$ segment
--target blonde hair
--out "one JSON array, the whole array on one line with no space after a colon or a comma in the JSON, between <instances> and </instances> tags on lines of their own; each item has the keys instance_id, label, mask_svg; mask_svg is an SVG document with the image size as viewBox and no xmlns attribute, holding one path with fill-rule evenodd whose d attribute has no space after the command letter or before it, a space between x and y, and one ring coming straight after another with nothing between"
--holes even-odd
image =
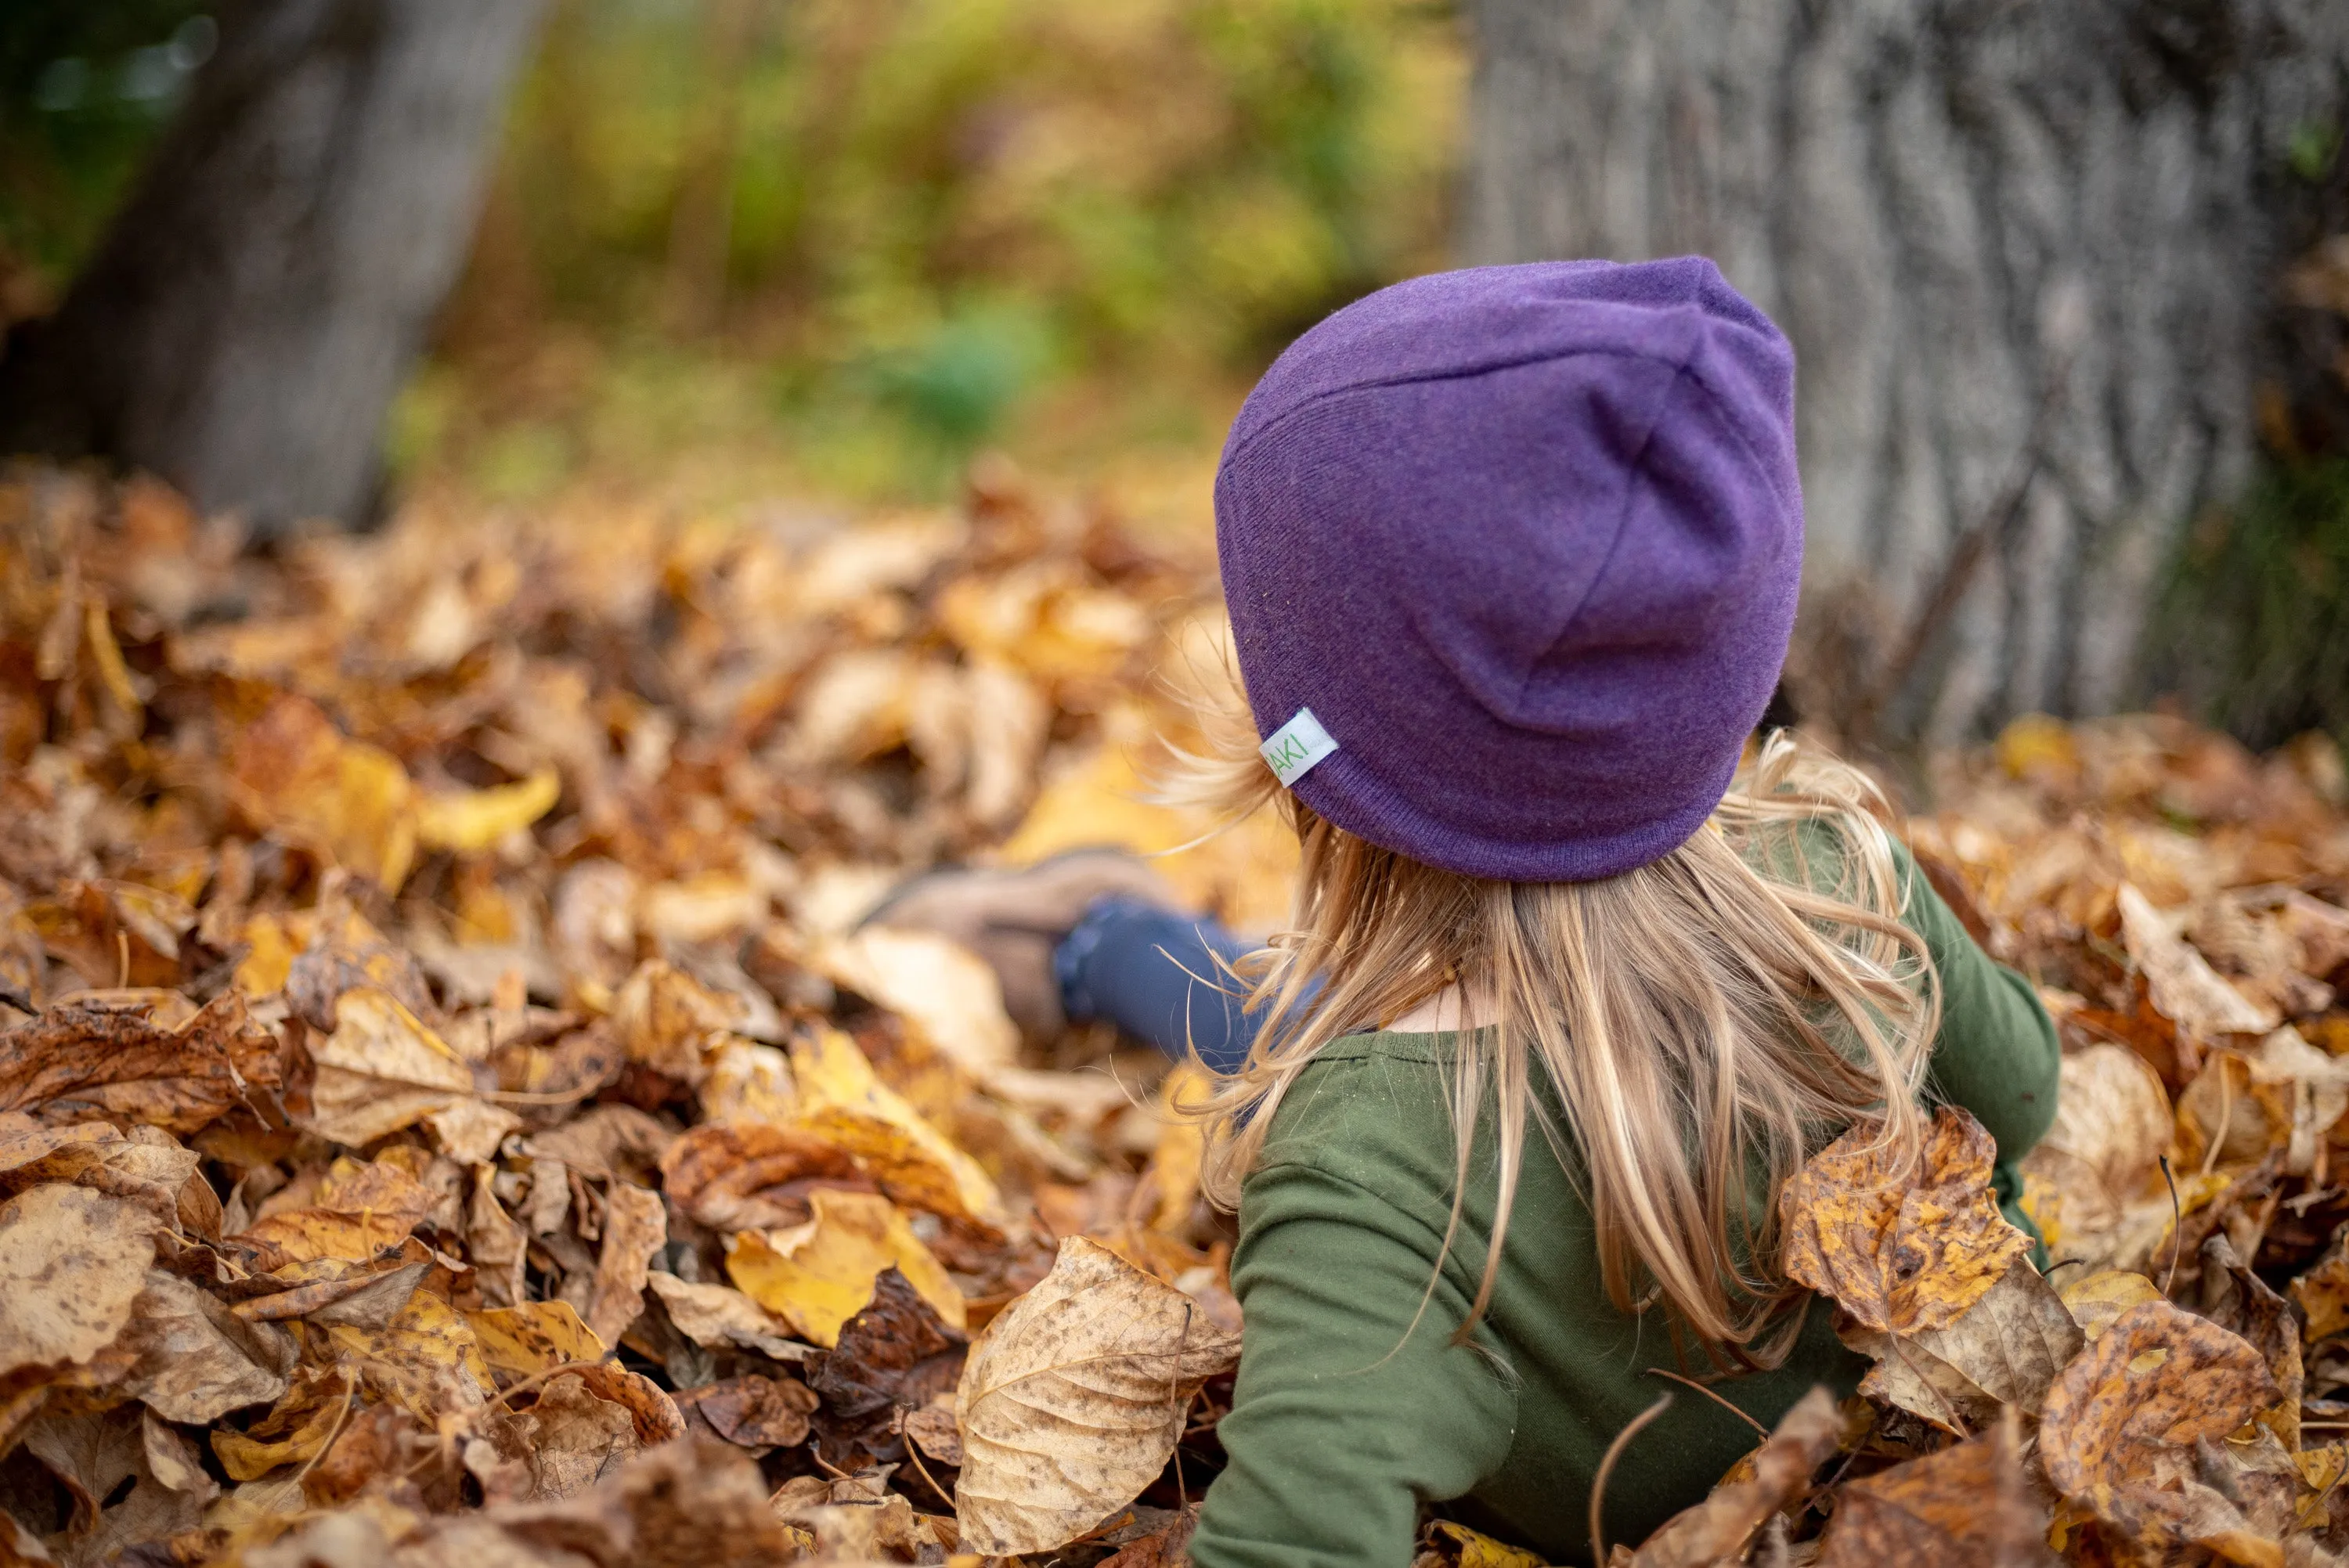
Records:
<instances>
[{"instance_id":1,"label":"blonde hair","mask_svg":"<svg viewBox=\"0 0 2349 1568\"><path fill-rule=\"evenodd\" d=\"M1873 1120L1896 1151L1914 1152L1921 1130L1916 1093L1940 1016L1939 987L1924 942L1897 918L1902 901L1878 793L1859 771L1777 732L1763 741L1706 825L1671 854L1629 872L1592 882L1508 883L1436 870L1339 829L1279 786L1259 755L1254 724L1234 677L1199 708L1203 747L1176 749L1160 792L1232 820L1276 801L1299 836L1303 857L1291 927L1232 967L1250 1011L1266 1019L1244 1065L1191 1108L1208 1126L1207 1194L1227 1208L1260 1157L1284 1097L1320 1050L1340 1036L1387 1025L1456 983L1469 1016L1492 1026L1461 1033L1449 1090L1457 1160L1446 1254L1461 1224L1474 1140L1485 1115L1494 1117L1498 1190L1482 1277L1459 1337L1464 1340L1489 1305L1532 1124L1575 1178L1593 1212L1606 1294L1626 1313L1660 1302L1718 1366L1777 1366L1801 1326L1791 1307L1803 1295L1779 1270L1775 1194L1808 1155L1849 1124ZM1558 1115L1535 1087L1536 1064L1546 1073ZM1325 987L1309 1008L1299 1005L1316 977Z\"/></svg>"}]
</instances>

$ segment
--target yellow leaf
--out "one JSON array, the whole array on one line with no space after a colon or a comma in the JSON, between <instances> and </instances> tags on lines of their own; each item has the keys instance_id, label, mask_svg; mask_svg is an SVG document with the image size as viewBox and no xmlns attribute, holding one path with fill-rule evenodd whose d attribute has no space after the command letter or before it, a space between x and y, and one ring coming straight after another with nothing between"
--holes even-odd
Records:
<instances>
[{"instance_id":1,"label":"yellow leaf","mask_svg":"<svg viewBox=\"0 0 2349 1568\"><path fill-rule=\"evenodd\" d=\"M993 1181L971 1158L941 1134L896 1092L878 1081L869 1062L846 1034L822 1026L793 1041L792 1063L801 1106L801 1125L855 1157L890 1195L905 1203L947 1217L966 1218L999 1231L1005 1222L1002 1202Z\"/></svg>"},{"instance_id":2,"label":"yellow leaf","mask_svg":"<svg viewBox=\"0 0 2349 1568\"><path fill-rule=\"evenodd\" d=\"M1453 1542L1458 1550L1458 1568L1545 1568L1541 1558L1532 1553L1505 1544L1464 1525L1449 1521L1437 1521L1433 1532Z\"/></svg>"},{"instance_id":3,"label":"yellow leaf","mask_svg":"<svg viewBox=\"0 0 2349 1568\"><path fill-rule=\"evenodd\" d=\"M544 769L518 782L473 790L427 795L418 803L415 833L420 846L460 853L477 853L489 850L511 833L529 827L554 808L561 794L559 776L552 768Z\"/></svg>"},{"instance_id":4,"label":"yellow leaf","mask_svg":"<svg viewBox=\"0 0 2349 1568\"><path fill-rule=\"evenodd\" d=\"M492 1370L519 1377L532 1376L567 1363L601 1361L608 1348L568 1302L553 1300L466 1313L483 1359Z\"/></svg>"},{"instance_id":5,"label":"yellow leaf","mask_svg":"<svg viewBox=\"0 0 2349 1568\"><path fill-rule=\"evenodd\" d=\"M889 1200L877 1195L819 1189L808 1194L813 1218L806 1224L788 1231L740 1233L730 1241L726 1267L736 1285L761 1305L788 1322L801 1336L827 1348L836 1346L842 1327L872 1299L874 1279L893 1265L947 1323L959 1329L966 1322L964 1297Z\"/></svg>"},{"instance_id":6,"label":"yellow leaf","mask_svg":"<svg viewBox=\"0 0 2349 1568\"><path fill-rule=\"evenodd\" d=\"M216 1428L210 1435L211 1445L231 1479L239 1482L252 1481L280 1466L305 1461L325 1448L350 1397L351 1386L338 1371L331 1369L293 1385L264 1417L245 1432Z\"/></svg>"},{"instance_id":7,"label":"yellow leaf","mask_svg":"<svg viewBox=\"0 0 2349 1568\"><path fill-rule=\"evenodd\" d=\"M233 974L235 985L248 995L258 997L282 992L299 949L290 935L285 923L274 914L263 913L246 920L238 935L248 950Z\"/></svg>"},{"instance_id":8,"label":"yellow leaf","mask_svg":"<svg viewBox=\"0 0 2349 1568\"><path fill-rule=\"evenodd\" d=\"M2145 1275L2120 1270L2102 1269L2075 1277L2059 1292L2060 1297L2091 1343L2131 1307L2161 1298L2161 1292Z\"/></svg>"},{"instance_id":9,"label":"yellow leaf","mask_svg":"<svg viewBox=\"0 0 2349 1568\"><path fill-rule=\"evenodd\" d=\"M416 848L415 789L398 759L382 749L342 736L316 706L301 697L285 695L237 735L232 750L231 777L243 810L267 827L376 882L387 892L398 892L413 862Z\"/></svg>"},{"instance_id":10,"label":"yellow leaf","mask_svg":"<svg viewBox=\"0 0 2349 1568\"><path fill-rule=\"evenodd\" d=\"M384 1328L375 1329L347 1323L329 1324L326 1331L334 1348L355 1362L370 1395L405 1407L430 1429L442 1413L470 1408L484 1403L492 1380L470 1323L445 1302L427 1290L418 1289Z\"/></svg>"},{"instance_id":11,"label":"yellow leaf","mask_svg":"<svg viewBox=\"0 0 2349 1568\"><path fill-rule=\"evenodd\" d=\"M336 1001L336 1028L329 1036L312 1041L311 1051L316 1068L310 1127L321 1136L351 1146L364 1145L449 1108L473 1092L472 1072L460 1057L393 996L370 985L344 991Z\"/></svg>"}]
</instances>

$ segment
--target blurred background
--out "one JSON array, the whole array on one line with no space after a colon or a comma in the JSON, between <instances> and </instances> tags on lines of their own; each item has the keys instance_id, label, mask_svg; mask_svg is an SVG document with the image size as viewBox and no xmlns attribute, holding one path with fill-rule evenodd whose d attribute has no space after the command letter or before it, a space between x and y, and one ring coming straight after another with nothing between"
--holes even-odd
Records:
<instances>
[{"instance_id":1,"label":"blurred background","mask_svg":"<svg viewBox=\"0 0 2349 1568\"><path fill-rule=\"evenodd\" d=\"M2349 731L2349 10L2333 0L1937 0L1893 9L1800 0L14 0L0 17L0 448L140 467L266 537L320 520L367 528L421 494L541 510L587 495L688 510L950 503L981 453L1002 453L1153 528L1201 536L1216 446L1252 377L1304 325L1381 284L1445 265L1548 257L1712 253L1796 343L1810 535L1805 618L1787 691L1795 710L1860 745L1965 739L2033 710L2086 716L2168 700L2263 746L2312 727Z\"/></svg>"}]
</instances>

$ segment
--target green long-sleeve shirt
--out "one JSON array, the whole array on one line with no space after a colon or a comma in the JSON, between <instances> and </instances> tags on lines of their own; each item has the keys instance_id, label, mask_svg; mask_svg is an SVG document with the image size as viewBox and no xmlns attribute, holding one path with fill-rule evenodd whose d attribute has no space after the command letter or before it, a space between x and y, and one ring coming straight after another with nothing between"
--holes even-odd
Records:
<instances>
[{"instance_id":1,"label":"green long-sleeve shirt","mask_svg":"<svg viewBox=\"0 0 2349 1568\"><path fill-rule=\"evenodd\" d=\"M1219 1429L1230 1463L1208 1491L1191 1553L1199 1568L1406 1568L1420 1503L1453 1500L1454 1516L1564 1563L1588 1561L1588 1496L1598 1463L1611 1438L1671 1385L1644 1369L1702 1370L1702 1352L1676 1357L1661 1313L1634 1317L1612 1307L1600 1283L1592 1212L1543 1138L1531 1136L1495 1294L1475 1349L1451 1346L1482 1272L1492 1208L1491 1165L1483 1160L1449 1255L1443 1247L1456 1166L1447 1101L1451 1035L1381 1033L1341 1038L1306 1068L1278 1112L1262 1162L1244 1184L1232 1277L1246 1319L1235 1405ZM2053 1026L2027 983L1984 954L1900 851L1905 921L1925 939L1940 973L1944 1011L1932 1062L1931 1097L1971 1110L1998 1142L2000 1190L2013 1215L2016 1162L2045 1131L2054 1113L2058 1050ZM1699 1500L1754 1439L1749 1426L1685 1389L1671 1409L1636 1438L1610 1479L1605 1501L1607 1540L1635 1544L1673 1512ZM1768 1426L1816 1382L1850 1393L1866 1366L1835 1339L1826 1305L1813 1302L1796 1345L1782 1367L1718 1383L1717 1391Z\"/></svg>"}]
</instances>

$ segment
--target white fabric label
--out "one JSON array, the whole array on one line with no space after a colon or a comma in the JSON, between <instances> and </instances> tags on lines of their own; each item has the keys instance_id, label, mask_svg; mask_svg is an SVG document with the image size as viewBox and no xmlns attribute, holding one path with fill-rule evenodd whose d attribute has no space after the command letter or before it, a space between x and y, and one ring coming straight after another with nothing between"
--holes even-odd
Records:
<instances>
[{"instance_id":1,"label":"white fabric label","mask_svg":"<svg viewBox=\"0 0 2349 1568\"><path fill-rule=\"evenodd\" d=\"M1262 754L1282 785L1290 787L1319 762L1340 748L1309 707L1303 708L1259 747Z\"/></svg>"}]
</instances>

